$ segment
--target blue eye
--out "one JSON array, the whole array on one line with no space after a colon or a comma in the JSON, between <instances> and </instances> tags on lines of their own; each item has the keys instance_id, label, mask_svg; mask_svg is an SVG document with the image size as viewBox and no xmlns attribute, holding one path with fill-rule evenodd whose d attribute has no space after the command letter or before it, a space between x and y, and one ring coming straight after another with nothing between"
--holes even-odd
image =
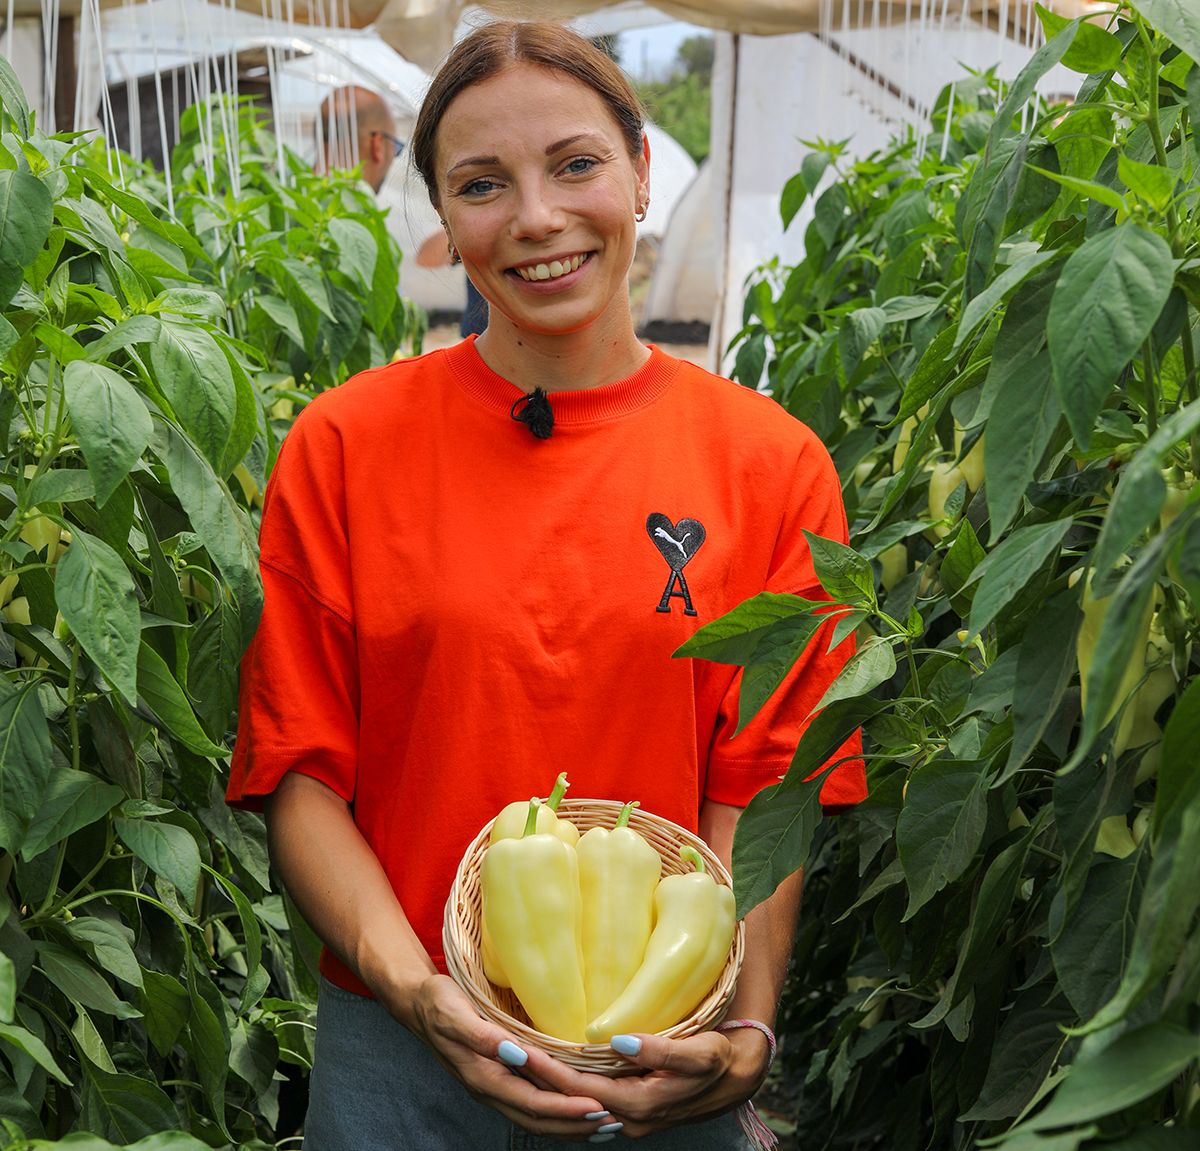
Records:
<instances>
[{"instance_id":1,"label":"blue eye","mask_svg":"<svg viewBox=\"0 0 1200 1151\"><path fill-rule=\"evenodd\" d=\"M582 174L588 171L596 164L595 160L589 157L577 157L566 164L566 171L571 174Z\"/></svg>"},{"instance_id":2,"label":"blue eye","mask_svg":"<svg viewBox=\"0 0 1200 1151\"><path fill-rule=\"evenodd\" d=\"M494 182L486 178L482 178L469 183L462 188L461 194L466 195L484 195L493 190L496 186Z\"/></svg>"}]
</instances>

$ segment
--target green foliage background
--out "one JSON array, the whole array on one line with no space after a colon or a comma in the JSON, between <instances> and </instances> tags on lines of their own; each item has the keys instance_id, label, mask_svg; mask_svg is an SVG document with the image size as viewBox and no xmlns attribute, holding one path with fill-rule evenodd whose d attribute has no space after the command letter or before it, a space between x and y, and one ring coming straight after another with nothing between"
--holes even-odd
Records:
<instances>
[{"instance_id":1,"label":"green foliage background","mask_svg":"<svg viewBox=\"0 0 1200 1151\"><path fill-rule=\"evenodd\" d=\"M785 225L814 196L801 264L765 267L750 288L735 363L744 384L768 383L778 401L818 430L836 460L851 518L851 547L813 539L814 559L839 621L832 641L859 632L858 649L802 738L786 780L754 799L738 827L733 864L740 909L753 907L799 864L809 872L795 971L782 1014L784 1120L802 1148L1180 1151L1200 1145L1200 764L1196 633L1200 600L1200 383L1197 378L1197 309L1200 305L1200 10L1168 0L1138 0L1105 28L1042 14L1049 40L1011 85L980 75L942 93L927 133L852 164L839 144L818 145L781 194ZM742 665L741 718L751 717L813 635L821 609L797 597L761 595L698 633L681 652ZM859 724L865 736L871 796L854 812L822 821L815 772ZM1037 79L1060 61L1083 76L1078 99L1064 108L1028 107Z\"/></svg>"},{"instance_id":2,"label":"green foliage background","mask_svg":"<svg viewBox=\"0 0 1200 1151\"><path fill-rule=\"evenodd\" d=\"M0 440L4 463L0 489L0 982L0 1147L66 1145L87 1151L130 1145L144 1151L275 1147L281 1087L310 1066L315 940L272 886L261 818L227 809L223 797L238 661L261 610L255 524L269 467L295 410L313 394L404 349L419 350L424 320L396 292L399 251L371 197L349 180L318 178L263 131L250 110L221 103L188 109L173 160L173 214L161 175L70 136L47 137L35 128L11 67L0 58Z\"/></svg>"}]
</instances>

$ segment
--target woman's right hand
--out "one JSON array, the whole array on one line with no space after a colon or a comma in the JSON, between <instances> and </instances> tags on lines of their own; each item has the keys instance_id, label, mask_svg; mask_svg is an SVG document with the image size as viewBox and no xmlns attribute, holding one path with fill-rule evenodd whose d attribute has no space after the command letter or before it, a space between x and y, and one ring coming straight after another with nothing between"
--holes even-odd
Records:
<instances>
[{"instance_id":1,"label":"woman's right hand","mask_svg":"<svg viewBox=\"0 0 1200 1151\"><path fill-rule=\"evenodd\" d=\"M534 1133L581 1141L588 1139L613 1121L594 1097L580 1091L585 1077L536 1048L521 1049L511 1033L478 1015L466 994L447 976L433 973L402 1003L387 1006L402 1024L427 1043L443 1066L460 1080L473 1098L498 1110L516 1124ZM503 1045L504 1053L512 1062L505 1063L500 1054ZM526 1060L514 1075L522 1053Z\"/></svg>"}]
</instances>

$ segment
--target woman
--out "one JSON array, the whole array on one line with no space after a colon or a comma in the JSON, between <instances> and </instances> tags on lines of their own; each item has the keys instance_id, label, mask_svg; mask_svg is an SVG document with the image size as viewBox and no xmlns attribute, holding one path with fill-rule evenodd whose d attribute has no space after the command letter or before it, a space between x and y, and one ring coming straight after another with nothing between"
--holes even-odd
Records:
<instances>
[{"instance_id":1,"label":"woman","mask_svg":"<svg viewBox=\"0 0 1200 1151\"><path fill-rule=\"evenodd\" d=\"M637 99L617 67L584 40L554 25L498 23L479 29L455 48L430 88L409 146L456 254L490 306L488 329L458 346L363 374L310 404L289 434L271 480L260 538L267 606L245 664L230 801L266 807L273 859L291 895L326 945L306 1146L311 1151L539 1147L633 1136L654 1148L723 1149L747 1145L730 1113L763 1082L800 893L798 874L749 917L746 961L730 1017L751 1022L675 1042L652 1035L614 1037L613 1046L646 1074L615 1080L571 1070L479 1017L445 972L440 951L443 904L464 847L505 802L538 794L566 767L576 795L629 799L698 831L728 861L739 809L786 770L802 724L846 657L814 648L737 738L737 669L670 656L697 629L763 589L820 595L802 529L845 538L837 474L817 439L770 400L640 344L633 330L626 279L649 194L648 153ZM865 791L858 760L835 770L825 785L825 803L855 803Z\"/></svg>"}]
</instances>

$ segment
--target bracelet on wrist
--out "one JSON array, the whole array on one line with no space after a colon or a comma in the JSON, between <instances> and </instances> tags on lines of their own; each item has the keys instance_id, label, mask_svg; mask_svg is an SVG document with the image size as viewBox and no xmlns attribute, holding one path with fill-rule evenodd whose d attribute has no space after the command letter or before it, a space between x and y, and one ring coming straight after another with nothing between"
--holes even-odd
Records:
<instances>
[{"instance_id":1,"label":"bracelet on wrist","mask_svg":"<svg viewBox=\"0 0 1200 1151\"><path fill-rule=\"evenodd\" d=\"M725 1020L716 1027L717 1032L722 1032L743 1029L751 1029L759 1031L768 1040L769 1054L767 1069L769 1070L774 1061L777 1050L777 1042L773 1030L766 1024L757 1020L741 1018Z\"/></svg>"}]
</instances>

